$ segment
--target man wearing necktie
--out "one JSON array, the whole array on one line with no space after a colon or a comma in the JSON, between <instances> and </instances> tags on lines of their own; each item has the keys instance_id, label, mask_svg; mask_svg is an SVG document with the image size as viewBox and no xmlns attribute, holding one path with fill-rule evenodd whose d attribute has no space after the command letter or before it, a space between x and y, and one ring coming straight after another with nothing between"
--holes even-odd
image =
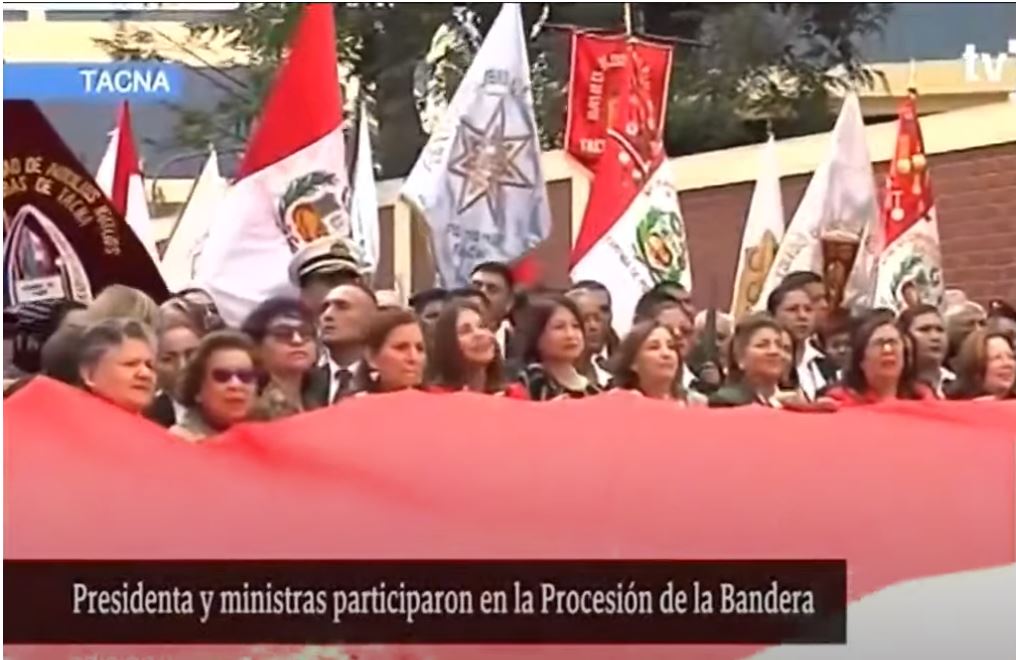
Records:
<instances>
[{"instance_id":1,"label":"man wearing necktie","mask_svg":"<svg viewBox=\"0 0 1016 660\"><path fill-rule=\"evenodd\" d=\"M376 296L370 289L358 284L343 284L331 290L326 296L320 318L321 340L327 352L327 361L317 368L327 374L327 380L320 379L328 383L327 402L334 403L357 390L356 375L363 358L363 346L370 320L377 308Z\"/></svg>"}]
</instances>

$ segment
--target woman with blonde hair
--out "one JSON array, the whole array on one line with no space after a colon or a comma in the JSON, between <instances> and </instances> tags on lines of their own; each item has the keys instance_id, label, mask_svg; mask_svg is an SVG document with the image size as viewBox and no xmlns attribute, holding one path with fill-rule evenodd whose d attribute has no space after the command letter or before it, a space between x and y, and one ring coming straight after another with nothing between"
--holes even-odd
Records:
<instances>
[{"instance_id":1,"label":"woman with blonde hair","mask_svg":"<svg viewBox=\"0 0 1016 660\"><path fill-rule=\"evenodd\" d=\"M82 315L86 323L95 323L110 318L129 318L140 322L152 329L156 328L160 315L160 308L151 297L138 289L119 284L111 284L102 290L100 294L95 298Z\"/></svg>"}]
</instances>

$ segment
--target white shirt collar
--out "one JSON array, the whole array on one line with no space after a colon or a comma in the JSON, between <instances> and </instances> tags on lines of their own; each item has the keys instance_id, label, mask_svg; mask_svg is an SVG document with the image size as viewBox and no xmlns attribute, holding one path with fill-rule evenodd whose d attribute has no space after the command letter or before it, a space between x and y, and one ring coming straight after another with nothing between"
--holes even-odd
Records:
<instances>
[{"instance_id":1,"label":"white shirt collar","mask_svg":"<svg viewBox=\"0 0 1016 660\"><path fill-rule=\"evenodd\" d=\"M814 401L818 392L827 384L816 361L826 356L809 340L805 344L801 359L796 368L800 388L809 401Z\"/></svg>"}]
</instances>

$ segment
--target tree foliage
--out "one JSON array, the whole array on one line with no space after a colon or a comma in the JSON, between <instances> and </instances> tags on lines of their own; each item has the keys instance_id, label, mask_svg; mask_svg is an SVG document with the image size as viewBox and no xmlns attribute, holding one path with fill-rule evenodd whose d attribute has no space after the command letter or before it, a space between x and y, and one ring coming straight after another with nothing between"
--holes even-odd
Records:
<instances>
[{"instance_id":1,"label":"tree foliage","mask_svg":"<svg viewBox=\"0 0 1016 660\"><path fill-rule=\"evenodd\" d=\"M874 73L865 67L857 47L861 38L881 29L889 12L888 6L874 3L821 4L811 3L736 4L708 3L632 3L633 26L636 32L676 42L667 118L667 151L677 155L762 140L768 121L780 137L823 130L832 125L831 90L872 83ZM418 114L421 71L448 98L464 72L481 35L487 31L501 5L488 3L339 3L335 5L339 58L351 78L358 80L380 127L375 151L385 177L406 174L425 141ZM200 72L224 92L212 111L177 106L175 138L181 148L200 147L212 142L225 149L242 147L283 53L301 5L280 3L246 3L211 23L189 25L191 45L212 40L243 56L243 61L219 63ZM569 27L624 29L623 4L563 3L524 3L523 14L543 146L560 146L563 137L569 54ZM102 44L115 58L159 59L166 46L151 31L123 29ZM422 69L420 62L434 51L434 34L444 25L454 45ZM346 94L348 117L356 100Z\"/></svg>"}]
</instances>

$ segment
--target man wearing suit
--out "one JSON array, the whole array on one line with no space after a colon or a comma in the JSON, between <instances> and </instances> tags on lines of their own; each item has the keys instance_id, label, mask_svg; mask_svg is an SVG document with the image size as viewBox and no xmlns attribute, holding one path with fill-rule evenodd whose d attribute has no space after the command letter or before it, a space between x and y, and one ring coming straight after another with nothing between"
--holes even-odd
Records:
<instances>
[{"instance_id":1,"label":"man wearing suit","mask_svg":"<svg viewBox=\"0 0 1016 660\"><path fill-rule=\"evenodd\" d=\"M319 318L322 343L325 347L327 360L314 370L315 396L326 404L334 403L357 390L359 384L354 382L363 358L364 343L370 321L377 308L377 301L374 293L368 288L359 284L344 284L334 288L326 295L323 310Z\"/></svg>"}]
</instances>

